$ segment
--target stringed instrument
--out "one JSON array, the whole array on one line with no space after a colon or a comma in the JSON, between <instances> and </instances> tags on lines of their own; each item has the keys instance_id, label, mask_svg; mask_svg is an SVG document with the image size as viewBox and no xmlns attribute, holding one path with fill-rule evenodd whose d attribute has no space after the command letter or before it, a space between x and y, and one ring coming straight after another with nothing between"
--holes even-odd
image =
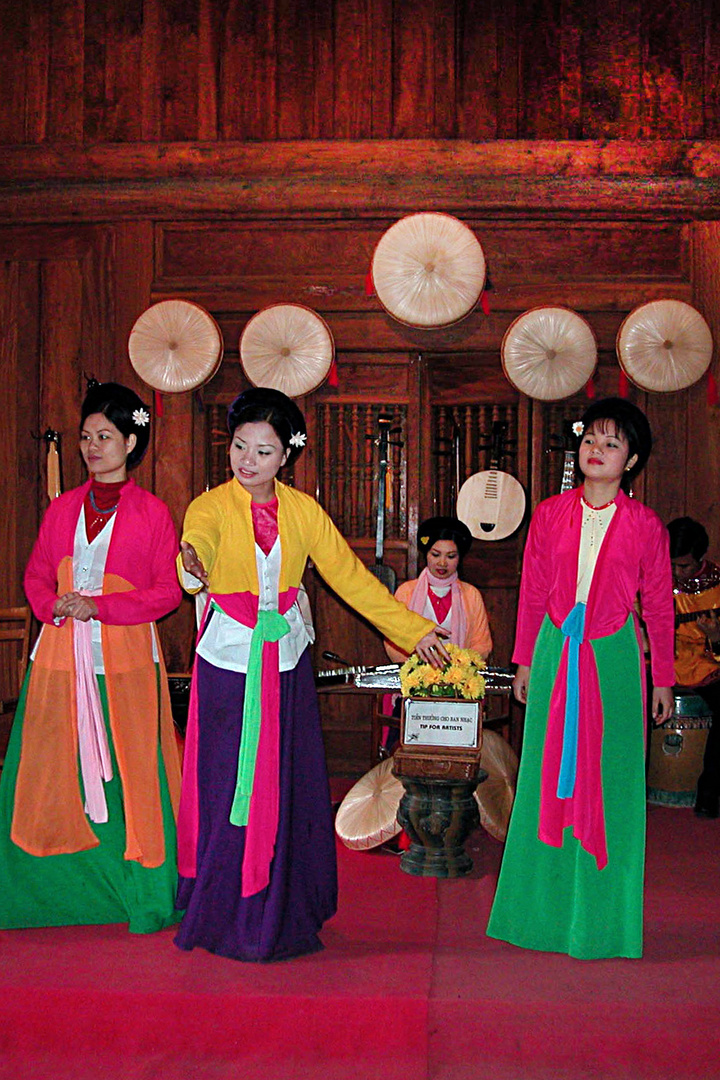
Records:
<instances>
[{"instance_id":1,"label":"stringed instrument","mask_svg":"<svg viewBox=\"0 0 720 1080\"><path fill-rule=\"evenodd\" d=\"M51 501L62 493L60 471L60 458L59 454L60 444L60 433L48 427L42 437L47 446L47 496Z\"/></svg>"},{"instance_id":2,"label":"stringed instrument","mask_svg":"<svg viewBox=\"0 0 720 1080\"><path fill-rule=\"evenodd\" d=\"M525 513L526 501L524 489L517 479L510 474L500 470L499 466L504 454L504 442L508 424L502 421L494 421L492 432L490 469L473 474L463 484L459 492L457 502L457 517L468 526L474 538L486 541L502 540L515 532L522 522Z\"/></svg>"},{"instance_id":3,"label":"stringed instrument","mask_svg":"<svg viewBox=\"0 0 720 1080\"><path fill-rule=\"evenodd\" d=\"M716 615L720 617L720 609L715 608L713 609L704 609L681 613L677 612L675 615L675 626L695 621L700 618Z\"/></svg>"},{"instance_id":4,"label":"stringed instrument","mask_svg":"<svg viewBox=\"0 0 720 1080\"><path fill-rule=\"evenodd\" d=\"M572 421L566 420L563 424L563 471L560 489L561 494L566 491L572 489L575 485L575 475L576 453L577 438L572 430Z\"/></svg>"},{"instance_id":5,"label":"stringed instrument","mask_svg":"<svg viewBox=\"0 0 720 1080\"><path fill-rule=\"evenodd\" d=\"M370 666L346 666L342 668L318 670L315 675L316 686L320 689L338 689L344 686L353 686L358 689L393 692L400 690L400 664L386 664ZM489 667L482 672L487 692L500 693L509 693L514 676L513 672L508 669Z\"/></svg>"},{"instance_id":6,"label":"stringed instrument","mask_svg":"<svg viewBox=\"0 0 720 1080\"><path fill-rule=\"evenodd\" d=\"M392 568L384 563L384 550L385 522L387 491L387 476L389 461L389 433L393 418L386 415L378 416L379 434L377 441L379 452L376 523L375 563L367 568L389 591L394 593L396 585L396 574Z\"/></svg>"}]
</instances>

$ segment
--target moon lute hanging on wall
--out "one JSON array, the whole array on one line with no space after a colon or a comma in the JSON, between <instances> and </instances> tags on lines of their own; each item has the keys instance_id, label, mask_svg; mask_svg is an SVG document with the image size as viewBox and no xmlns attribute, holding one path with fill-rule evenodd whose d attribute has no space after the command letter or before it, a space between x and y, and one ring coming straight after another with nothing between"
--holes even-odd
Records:
<instances>
[{"instance_id":1,"label":"moon lute hanging on wall","mask_svg":"<svg viewBox=\"0 0 720 1080\"><path fill-rule=\"evenodd\" d=\"M457 515L468 527L474 538L486 541L498 541L506 538L516 531L522 522L525 513L526 499L523 487L515 477L499 469L507 425L504 421L495 421L493 425L490 469L473 474L461 486L457 501Z\"/></svg>"}]
</instances>

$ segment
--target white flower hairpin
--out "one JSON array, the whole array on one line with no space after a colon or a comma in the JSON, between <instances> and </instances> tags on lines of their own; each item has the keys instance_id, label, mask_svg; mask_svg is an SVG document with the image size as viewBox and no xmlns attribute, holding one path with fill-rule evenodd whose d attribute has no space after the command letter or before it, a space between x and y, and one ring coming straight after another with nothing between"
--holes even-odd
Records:
<instances>
[{"instance_id":1,"label":"white flower hairpin","mask_svg":"<svg viewBox=\"0 0 720 1080\"><path fill-rule=\"evenodd\" d=\"M572 430L575 436L579 437L582 436L584 428L582 421L575 421L572 426Z\"/></svg>"},{"instance_id":2,"label":"white flower hairpin","mask_svg":"<svg viewBox=\"0 0 720 1080\"><path fill-rule=\"evenodd\" d=\"M307 437L306 433L297 432L292 435L289 440L289 444L294 447L299 448L304 447L306 443Z\"/></svg>"},{"instance_id":3,"label":"white flower hairpin","mask_svg":"<svg viewBox=\"0 0 720 1080\"><path fill-rule=\"evenodd\" d=\"M133 412L132 417L134 425L142 427L146 426L150 422L150 417L147 411L141 408L142 409L137 409Z\"/></svg>"}]
</instances>

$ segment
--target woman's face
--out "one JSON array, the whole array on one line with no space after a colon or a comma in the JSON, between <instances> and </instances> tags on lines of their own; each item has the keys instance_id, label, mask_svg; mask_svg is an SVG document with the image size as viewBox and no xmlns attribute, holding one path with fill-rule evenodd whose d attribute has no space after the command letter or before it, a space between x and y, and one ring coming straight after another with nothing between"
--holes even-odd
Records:
<instances>
[{"instance_id":1,"label":"woman's face","mask_svg":"<svg viewBox=\"0 0 720 1080\"><path fill-rule=\"evenodd\" d=\"M620 481L626 468L631 468L637 462L637 454L629 455L629 443L624 434L618 431L614 421L599 419L589 426L583 434L578 453L580 470L586 479L607 483Z\"/></svg>"},{"instance_id":2,"label":"woman's face","mask_svg":"<svg viewBox=\"0 0 720 1080\"><path fill-rule=\"evenodd\" d=\"M230 462L233 474L242 485L251 495L255 502L268 502L274 495L274 478L287 459L289 451L285 449L274 428L266 420L242 424L237 427L231 441L230 450Z\"/></svg>"},{"instance_id":3,"label":"woman's face","mask_svg":"<svg viewBox=\"0 0 720 1080\"><path fill-rule=\"evenodd\" d=\"M439 578L445 578L451 575L458 569L459 561L459 554L457 546L454 541L444 539L436 541L428 550L426 556L427 568L432 575Z\"/></svg>"},{"instance_id":4,"label":"woman's face","mask_svg":"<svg viewBox=\"0 0 720 1080\"><path fill-rule=\"evenodd\" d=\"M113 483L127 479L126 463L128 455L136 445L136 434L124 436L114 424L102 413L90 414L83 423L80 435L80 450L89 473L100 482Z\"/></svg>"}]
</instances>

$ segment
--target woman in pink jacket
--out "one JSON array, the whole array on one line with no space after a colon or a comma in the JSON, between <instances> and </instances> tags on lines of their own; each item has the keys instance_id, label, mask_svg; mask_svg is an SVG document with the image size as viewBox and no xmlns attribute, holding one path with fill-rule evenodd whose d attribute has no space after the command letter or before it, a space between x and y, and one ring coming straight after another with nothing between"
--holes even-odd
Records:
<instances>
[{"instance_id":1,"label":"woman in pink jacket","mask_svg":"<svg viewBox=\"0 0 720 1080\"><path fill-rule=\"evenodd\" d=\"M132 932L150 932L178 920L173 908L176 880L175 817L179 796L179 761L160 646L154 622L177 606L181 595L175 574L176 534L166 505L128 479L128 470L140 461L149 442L150 413L131 389L114 383L90 384L82 409L79 446L90 476L85 484L56 498L48 507L25 574L25 591L42 628L21 694L0 787L0 924L1 928L126 922Z\"/></svg>"},{"instance_id":2,"label":"woman in pink jacket","mask_svg":"<svg viewBox=\"0 0 720 1080\"><path fill-rule=\"evenodd\" d=\"M672 716L674 616L667 532L657 515L622 491L644 465L651 450L651 431L643 413L623 398L595 402L583 416L578 462L584 485L540 503L532 519L525 549L513 661L518 665L513 692L527 707L517 792L487 934L527 948L563 952L579 958L641 956L645 828L645 667L634 606L638 593L652 653L652 716L658 724Z\"/></svg>"}]
</instances>

